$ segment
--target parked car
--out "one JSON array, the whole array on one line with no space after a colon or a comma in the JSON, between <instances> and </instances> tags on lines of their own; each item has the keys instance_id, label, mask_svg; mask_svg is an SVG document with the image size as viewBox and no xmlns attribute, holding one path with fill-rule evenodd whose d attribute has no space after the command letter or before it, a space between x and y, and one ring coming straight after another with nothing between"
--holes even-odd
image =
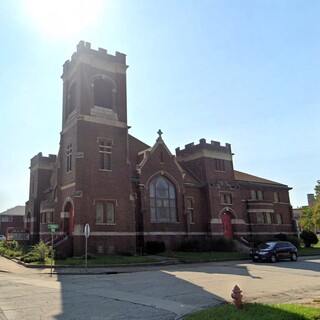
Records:
<instances>
[{"instance_id":1,"label":"parked car","mask_svg":"<svg viewBox=\"0 0 320 320\"><path fill-rule=\"evenodd\" d=\"M296 247L292 243L284 241L275 241L273 242L268 242L260 244L257 248L255 248L250 251L250 255L253 261L264 261L262 260L268 261L275 262L282 259L291 259L291 261L296 261L298 258L298 251Z\"/></svg>"},{"instance_id":2,"label":"parked car","mask_svg":"<svg viewBox=\"0 0 320 320\"><path fill-rule=\"evenodd\" d=\"M0 234L0 241L5 240L6 240L6 237L2 234Z\"/></svg>"}]
</instances>

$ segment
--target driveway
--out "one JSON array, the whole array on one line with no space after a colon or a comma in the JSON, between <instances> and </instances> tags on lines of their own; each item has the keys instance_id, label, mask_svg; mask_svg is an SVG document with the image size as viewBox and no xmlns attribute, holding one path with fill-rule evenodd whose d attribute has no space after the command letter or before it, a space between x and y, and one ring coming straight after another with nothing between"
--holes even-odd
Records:
<instances>
[{"instance_id":1,"label":"driveway","mask_svg":"<svg viewBox=\"0 0 320 320\"><path fill-rule=\"evenodd\" d=\"M281 262L274 264L252 263L248 261L240 261L166 266L161 268L153 267L149 270L141 271L137 268L132 272L115 274L101 274L79 275L54 274L51 278L49 274L37 269L24 268L0 256L0 318L9 320L16 319L78 319L100 320L111 319L178 319L185 314L211 306L215 306L225 301L231 302L230 293L236 283L243 291L245 301L252 301L277 303L298 302L302 300L320 297L320 258L302 258L297 262ZM133 271L130 267L127 271Z\"/></svg>"}]
</instances>

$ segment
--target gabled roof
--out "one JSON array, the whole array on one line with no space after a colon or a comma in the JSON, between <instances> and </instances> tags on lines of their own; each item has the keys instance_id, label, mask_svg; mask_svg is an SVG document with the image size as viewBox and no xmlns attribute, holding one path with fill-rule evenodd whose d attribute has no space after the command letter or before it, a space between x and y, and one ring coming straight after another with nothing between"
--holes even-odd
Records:
<instances>
[{"instance_id":1,"label":"gabled roof","mask_svg":"<svg viewBox=\"0 0 320 320\"><path fill-rule=\"evenodd\" d=\"M159 145L163 145L162 146L170 156L173 160L181 174L184 177L185 173L175 157L168 148L162 138L162 133L160 129L158 132L159 136L153 146L140 151L138 154L136 168L137 172L140 174L142 169L147 162L150 158L151 154L152 155Z\"/></svg>"},{"instance_id":2,"label":"gabled roof","mask_svg":"<svg viewBox=\"0 0 320 320\"><path fill-rule=\"evenodd\" d=\"M25 214L25 206L15 206L15 207L8 209L5 211L1 213L0 214L0 215L13 216L24 216Z\"/></svg>"},{"instance_id":3,"label":"gabled roof","mask_svg":"<svg viewBox=\"0 0 320 320\"><path fill-rule=\"evenodd\" d=\"M255 183L266 184L276 185L278 186L287 187L289 186L273 181L269 180L259 177L245 173L238 171L234 170L234 172L235 180L245 182Z\"/></svg>"},{"instance_id":4,"label":"gabled roof","mask_svg":"<svg viewBox=\"0 0 320 320\"><path fill-rule=\"evenodd\" d=\"M173 156L171 152L166 145L163 140L160 134L159 133L159 137L157 139L155 144L151 147L145 149L138 153L138 157L139 161L137 164L137 168L141 169L147 161L151 153L152 154L158 146L159 145L161 144L170 155ZM180 167L176 161L176 158L175 161L177 164L179 168L181 168Z\"/></svg>"}]
</instances>

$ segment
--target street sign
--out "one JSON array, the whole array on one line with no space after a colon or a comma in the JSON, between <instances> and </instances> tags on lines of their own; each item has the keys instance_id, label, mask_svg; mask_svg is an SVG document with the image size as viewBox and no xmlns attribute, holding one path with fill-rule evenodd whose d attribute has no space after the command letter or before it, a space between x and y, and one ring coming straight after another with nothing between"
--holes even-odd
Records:
<instances>
[{"instance_id":1,"label":"street sign","mask_svg":"<svg viewBox=\"0 0 320 320\"><path fill-rule=\"evenodd\" d=\"M48 228L51 229L51 232L55 232L55 230L59 228L59 225L57 224L48 224Z\"/></svg>"},{"instance_id":2,"label":"street sign","mask_svg":"<svg viewBox=\"0 0 320 320\"><path fill-rule=\"evenodd\" d=\"M87 223L84 228L84 234L87 239L90 235L90 227L88 223Z\"/></svg>"}]
</instances>

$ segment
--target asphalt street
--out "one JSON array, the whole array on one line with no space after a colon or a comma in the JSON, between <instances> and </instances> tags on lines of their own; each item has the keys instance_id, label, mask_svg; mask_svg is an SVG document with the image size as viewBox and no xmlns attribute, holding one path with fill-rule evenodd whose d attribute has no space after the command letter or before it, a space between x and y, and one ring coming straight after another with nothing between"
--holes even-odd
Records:
<instances>
[{"instance_id":1,"label":"asphalt street","mask_svg":"<svg viewBox=\"0 0 320 320\"><path fill-rule=\"evenodd\" d=\"M105 268L105 271L113 274L103 274L103 268L89 270L88 274L75 274L81 272L75 268L71 274L70 269L58 271L61 273L50 275L50 269L36 269L26 268L0 256L0 320L29 319L75 319L79 320L86 319L91 320L122 319L179 319L184 315L211 306L215 306L226 301L231 302L231 291L236 284L243 290L244 300L248 302L282 303L295 302L320 297L320 258L300 258L298 262L280 262L275 264L265 263L252 263L248 261L237 261L195 264L124 268Z\"/></svg>"}]
</instances>

